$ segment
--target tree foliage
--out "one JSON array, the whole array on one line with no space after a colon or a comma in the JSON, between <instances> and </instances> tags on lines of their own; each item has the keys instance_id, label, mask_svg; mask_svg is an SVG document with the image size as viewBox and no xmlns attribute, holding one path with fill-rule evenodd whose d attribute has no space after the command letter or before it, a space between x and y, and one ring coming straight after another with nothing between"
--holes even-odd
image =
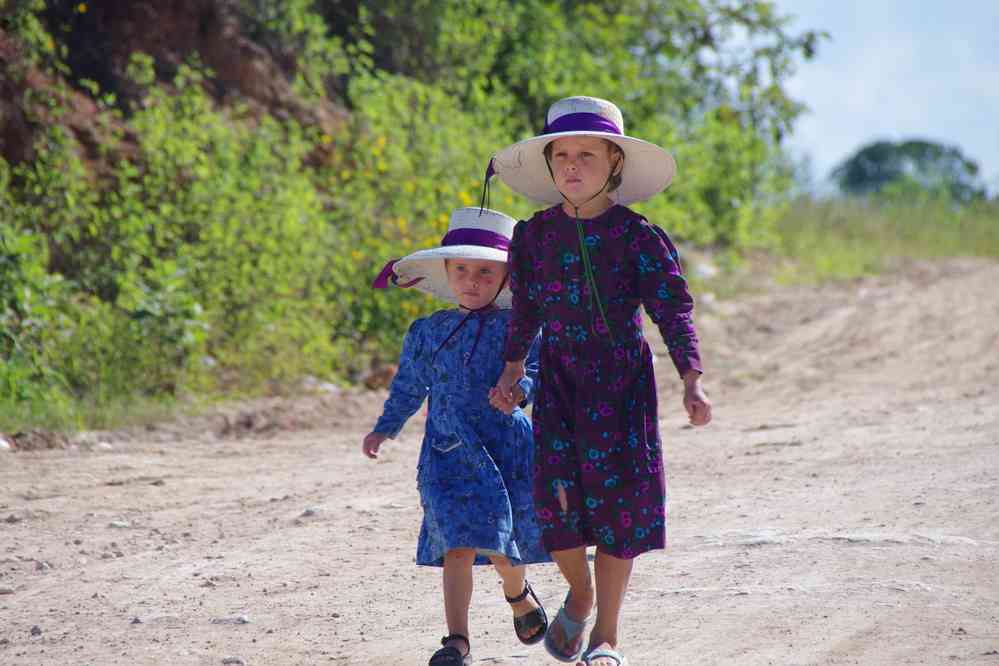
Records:
<instances>
[{"instance_id":1,"label":"tree foliage","mask_svg":"<svg viewBox=\"0 0 999 666\"><path fill-rule=\"evenodd\" d=\"M10 0L0 4L0 29L17 40L25 64L4 74L25 80L31 67L42 69L54 83L51 90L30 89L19 103L38 131L31 162L0 162L0 368L0 403L36 399L100 399L139 392L156 395L193 387L257 388L309 374L353 379L370 357L394 355L410 318L440 305L410 293L373 293L367 284L385 260L438 243L453 207L477 204L483 171L492 151L539 130L549 103L565 95L588 94L612 99L624 110L628 133L664 145L676 154L680 172L670 192L638 207L648 217L685 241L743 246L766 238L788 180L772 159L801 109L783 87L797 62L813 56L820 32L789 33L786 20L768 0L463 0L187 0L169 5L229 12L248 40L275 59L305 103L340 103L350 110L349 119L335 130L311 125L280 110L259 112L210 94L222 87L194 52L168 66L136 51L128 68L88 46L86 12L101 9L102 21L116 16L114 1ZM74 113L73 95L90 97L97 107L96 130L82 135L63 121ZM491 204L517 217L530 214L531 203L498 186Z\"/></svg>"}]
</instances>

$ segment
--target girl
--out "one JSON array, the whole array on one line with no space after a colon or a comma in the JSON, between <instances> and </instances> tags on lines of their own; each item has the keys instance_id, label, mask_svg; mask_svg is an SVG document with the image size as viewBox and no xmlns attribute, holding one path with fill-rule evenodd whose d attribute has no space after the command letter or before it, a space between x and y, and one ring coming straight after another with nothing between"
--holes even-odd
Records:
<instances>
[{"instance_id":1,"label":"girl","mask_svg":"<svg viewBox=\"0 0 999 666\"><path fill-rule=\"evenodd\" d=\"M690 296L672 243L666 234L623 204L648 198L668 186L676 169L672 157L658 146L624 135L622 114L612 102L588 97L570 97L551 105L543 133L499 152L490 163L486 181L494 170L513 189L536 200L555 205L516 225L510 249L510 278L514 311L504 352L505 369L489 399L496 407L509 407L525 370L524 360L540 326L544 323L540 359L540 376L533 417L535 440L534 497L544 543L569 584L569 592L545 640L546 648L557 660L597 666L622 666L627 661L617 649L619 616L635 556L665 546L666 491L660 440L652 353L642 333L641 303L660 330L684 385L683 403L694 426L709 423L712 408L700 385L701 371ZM595 544L594 586L584 550ZM584 647L583 633L595 602L596 621Z\"/></svg>"},{"instance_id":2,"label":"girl","mask_svg":"<svg viewBox=\"0 0 999 666\"><path fill-rule=\"evenodd\" d=\"M473 583L472 565L492 562L502 579L504 592L513 608L516 635L525 645L541 642L548 625L546 613L525 578L525 563L551 561L541 543L532 503L530 477L533 461L533 445L529 420L519 406L504 405L504 414L490 407L485 395L502 371L501 352L510 318L506 260L514 219L489 209L463 208L452 212L448 231L439 248L421 251L387 264L373 286L385 288L391 282L402 287L413 286L459 305L458 310L443 310L413 322L405 338L401 359L381 416L361 447L367 457L376 459L383 440L395 437L409 418L429 395L429 411L419 458L417 481L424 514L417 550L417 564L443 567L443 593L448 634L430 661L431 666L457 666L470 663L468 615ZM527 376L518 378L517 393L525 401L531 394L536 371L537 346L529 341L525 349Z\"/></svg>"}]
</instances>

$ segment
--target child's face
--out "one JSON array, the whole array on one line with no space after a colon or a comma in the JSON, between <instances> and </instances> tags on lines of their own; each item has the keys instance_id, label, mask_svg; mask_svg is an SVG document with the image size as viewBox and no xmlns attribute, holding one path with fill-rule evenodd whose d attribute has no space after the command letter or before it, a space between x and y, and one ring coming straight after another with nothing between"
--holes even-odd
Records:
<instances>
[{"instance_id":1,"label":"child's face","mask_svg":"<svg viewBox=\"0 0 999 666\"><path fill-rule=\"evenodd\" d=\"M596 137L563 137L551 143L550 162L556 186L572 203L581 203L593 197L604 188L613 169L617 170L619 157L612 152L609 142Z\"/></svg>"},{"instance_id":2,"label":"child's face","mask_svg":"<svg viewBox=\"0 0 999 666\"><path fill-rule=\"evenodd\" d=\"M507 265L503 262L488 260L458 259L450 259L445 261L445 266L449 285L455 298L462 307L471 310L482 308L488 304L494 299L507 272Z\"/></svg>"}]
</instances>

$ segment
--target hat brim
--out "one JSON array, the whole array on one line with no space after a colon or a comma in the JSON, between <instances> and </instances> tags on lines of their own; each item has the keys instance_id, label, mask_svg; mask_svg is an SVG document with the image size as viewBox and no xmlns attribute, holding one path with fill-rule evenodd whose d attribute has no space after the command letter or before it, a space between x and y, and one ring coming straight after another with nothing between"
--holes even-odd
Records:
<instances>
[{"instance_id":1,"label":"hat brim","mask_svg":"<svg viewBox=\"0 0 999 666\"><path fill-rule=\"evenodd\" d=\"M676 164L670 153L655 144L629 136L607 133L583 131L570 131L537 136L516 143L495 154L493 164L497 175L512 189L536 202L554 204L562 202L562 198L553 181L544 157L544 147L549 143L562 137L585 136L604 139L617 144L626 153L621 185L609 194L615 202L624 205L647 199L669 187L676 172Z\"/></svg>"},{"instance_id":2,"label":"hat brim","mask_svg":"<svg viewBox=\"0 0 999 666\"><path fill-rule=\"evenodd\" d=\"M393 269L399 283L403 284L421 278L413 287L444 301L457 304L448 282L444 263L444 259L463 259L496 261L507 264L508 254L505 250L469 245L454 245L423 250L410 254L396 262ZM510 308L512 301L512 295L506 283L493 303L502 308Z\"/></svg>"}]
</instances>

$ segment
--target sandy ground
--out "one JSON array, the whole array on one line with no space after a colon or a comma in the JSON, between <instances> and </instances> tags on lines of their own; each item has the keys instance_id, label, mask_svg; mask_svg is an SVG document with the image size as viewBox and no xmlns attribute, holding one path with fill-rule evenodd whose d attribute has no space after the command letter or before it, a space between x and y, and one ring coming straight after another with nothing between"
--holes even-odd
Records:
<instances>
[{"instance_id":1,"label":"sandy ground","mask_svg":"<svg viewBox=\"0 0 999 666\"><path fill-rule=\"evenodd\" d=\"M622 647L634 665L737 664L900 664L999 663L999 264L962 260L909 266L889 276L829 287L768 290L767 294L703 307L698 314L716 420L704 430L685 427L675 373L664 355L658 365L670 493L670 548L639 559L624 614ZM424 664L444 631L438 570L413 565L419 518L414 467L423 424L416 418L377 463L363 458L358 449L386 394L344 392L294 401L258 403L149 430L98 436L112 445L0 454L0 664ZM477 569L472 642L477 664L555 664L540 648L517 644L494 571ZM554 612L566 590L553 565L529 572L548 608Z\"/></svg>"}]
</instances>

